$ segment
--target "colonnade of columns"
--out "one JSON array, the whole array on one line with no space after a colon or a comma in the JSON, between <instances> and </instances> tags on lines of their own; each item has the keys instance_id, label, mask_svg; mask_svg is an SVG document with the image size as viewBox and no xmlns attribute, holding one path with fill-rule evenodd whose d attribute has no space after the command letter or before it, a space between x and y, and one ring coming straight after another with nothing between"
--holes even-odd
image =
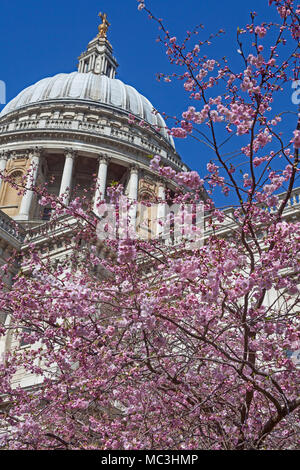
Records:
<instances>
[{"instance_id":1,"label":"colonnade of columns","mask_svg":"<svg viewBox=\"0 0 300 470\"><path fill-rule=\"evenodd\" d=\"M34 194L32 190L36 182L43 155L43 148L36 147L28 153L31 161L30 170L28 174L26 186L24 191L18 216L16 216L16 220L29 220ZM77 153L72 147L65 149L65 162L60 186L59 195L66 206L70 201L75 159L76 161ZM106 193L107 178L110 159L107 155L100 155L98 159L99 163L94 200L94 212L97 213L97 206L101 200L104 200ZM131 165L128 186L128 198L132 201L137 201L138 197L139 175L139 169L137 165ZM4 172L6 167L8 156L8 152L4 151L0 154L0 171ZM164 198L162 186L158 197ZM134 209L131 215L133 220L135 218ZM1 188L2 179L0 179L0 186Z\"/></svg>"}]
</instances>

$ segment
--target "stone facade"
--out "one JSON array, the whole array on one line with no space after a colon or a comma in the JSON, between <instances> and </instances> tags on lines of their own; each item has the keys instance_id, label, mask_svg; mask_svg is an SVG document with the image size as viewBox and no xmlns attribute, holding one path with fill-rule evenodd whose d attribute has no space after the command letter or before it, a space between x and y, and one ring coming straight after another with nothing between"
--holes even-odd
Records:
<instances>
[{"instance_id":1,"label":"stone facade","mask_svg":"<svg viewBox=\"0 0 300 470\"><path fill-rule=\"evenodd\" d=\"M110 185L118 183L123 185L125 194L132 200L148 200L157 197L164 199L167 187L173 191L176 187L173 181L161 181L149 166L151 155L159 155L163 163L179 171L188 171L187 167L176 152L172 137L168 134L164 120L154 109L150 102L132 87L115 78L118 64L113 55L112 47L106 38L98 36L89 43L86 51L79 58L78 72L46 78L24 90L5 107L0 114L0 172L9 177L9 181L0 179L0 266L13 257L15 261L4 279L7 290L11 287L13 278L19 271L20 252L24 253L30 244L34 244L42 256L50 256L53 262L72 259L72 248L69 242L76 223L72 218L63 216L54 222L51 217L51 208L39 205L37 194L32 190L33 186L46 185L49 193L61 197L66 206L75 197L85 195L97 214L97 201L107 198L107 189ZM18 345L10 334L0 340L0 355ZM19 371L16 379L23 387L33 385L35 380ZM99 243L98 249L103 257L107 256L106 243ZM10 322L9 317L1 313L0 322Z\"/></svg>"},{"instance_id":2,"label":"stone facade","mask_svg":"<svg viewBox=\"0 0 300 470\"><path fill-rule=\"evenodd\" d=\"M163 164L170 166L177 171L189 171L176 151L173 140L166 131L166 126L162 118L153 108L150 102L131 87L115 79L117 63L112 54L112 48L107 39L98 37L89 43L87 51L79 57L79 71L71 74L61 74L41 81L25 90L7 105L0 115L0 171L13 178L16 185L27 184L25 190L19 190L5 181L0 181L0 264L5 264L8 258L15 255L15 263L4 280L8 289L11 285L11 279L18 269L18 254L27 247L29 242L35 244L41 252L55 260L70 256L69 249L64 243L65 230L72 231L72 223L64 224L64 220L51 224L51 210L39 205L35 193L30 190L32 181L38 185L47 183L49 192L62 197L66 205L73 197L85 195L90 199L96 213L98 200L106 198L108 186L117 182L124 186L126 195L133 200L147 200L157 197L164 201L167 189L175 190L176 186L173 181L159 179L149 166L150 156L155 154L160 156ZM293 193L284 217L289 221L300 217L300 188ZM229 236L235 224L233 210L229 209L223 225L218 231L221 236ZM11 347L11 337L0 341L0 354ZM163 217L163 204L157 207L157 218ZM5 321L5 316L1 315L0 321ZM105 257L105 245L101 247ZM152 232L160 228L151 227Z\"/></svg>"}]
</instances>

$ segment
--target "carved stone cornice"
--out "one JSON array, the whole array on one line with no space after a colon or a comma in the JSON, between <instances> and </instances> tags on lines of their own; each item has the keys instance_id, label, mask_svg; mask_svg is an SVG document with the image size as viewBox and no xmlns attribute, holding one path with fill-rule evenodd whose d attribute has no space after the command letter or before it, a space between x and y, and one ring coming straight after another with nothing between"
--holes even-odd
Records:
<instances>
[{"instance_id":1,"label":"carved stone cornice","mask_svg":"<svg viewBox=\"0 0 300 470\"><path fill-rule=\"evenodd\" d=\"M37 140L47 147L47 143L56 140L62 141L61 149L63 150L68 144L72 146L75 139L82 144L85 144L98 146L103 144L107 147L130 155L134 160L138 159L142 165L148 165L149 160L146 155L153 154L159 154L163 162L178 170L182 171L185 166L177 155L170 147L166 148L165 144L159 139L153 149L148 141L130 132L122 130L118 136L111 133L111 128L105 123L92 124L85 121L83 128L73 129L70 125L70 120L58 119L59 123L56 125L56 119L52 128L49 124L47 120L42 124L46 127L39 127L39 119L35 126L25 127L26 122L22 121L22 128L18 129L9 127L16 124L14 122L4 126L0 124L0 144L4 145L21 142L26 146L26 142L32 144Z\"/></svg>"},{"instance_id":2,"label":"carved stone cornice","mask_svg":"<svg viewBox=\"0 0 300 470\"><path fill-rule=\"evenodd\" d=\"M47 103L33 103L21 109L17 109L8 114L0 118L0 134L3 132L16 132L21 133L27 130L52 129L59 128L66 129L82 130L88 132L100 133L103 128L103 119L109 121L108 126L112 129L111 125L112 119L115 119L121 127L116 137L130 140L137 137L143 140L142 145L148 147L151 153L157 153L156 149L151 147L163 148L168 152L174 153L174 150L166 137L158 133L151 125L144 128L135 127L128 127L128 114L122 110L113 109L106 105L100 104L91 104L87 105L79 100L69 102L52 100ZM83 118L87 111L92 114L94 113L96 121ZM72 122L61 114L69 111L76 115L72 117ZM40 116L41 112L47 112L49 116ZM17 119L22 116L21 122ZM23 118L28 117L28 119Z\"/></svg>"},{"instance_id":3,"label":"carved stone cornice","mask_svg":"<svg viewBox=\"0 0 300 470\"><path fill-rule=\"evenodd\" d=\"M30 154L30 150L27 149L21 150L16 151L16 150L5 149L0 152L0 160L18 160L26 158L26 159L29 158Z\"/></svg>"}]
</instances>

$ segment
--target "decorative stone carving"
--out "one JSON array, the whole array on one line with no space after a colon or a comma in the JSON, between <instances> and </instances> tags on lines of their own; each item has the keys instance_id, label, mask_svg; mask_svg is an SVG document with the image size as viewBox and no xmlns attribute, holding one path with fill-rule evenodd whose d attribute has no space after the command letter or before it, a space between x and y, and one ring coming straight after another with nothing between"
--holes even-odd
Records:
<instances>
[{"instance_id":1,"label":"decorative stone carving","mask_svg":"<svg viewBox=\"0 0 300 470\"><path fill-rule=\"evenodd\" d=\"M77 151L72 148L65 148L64 151L65 158L66 157L70 158L74 160L77 157L78 153Z\"/></svg>"},{"instance_id":2,"label":"decorative stone carving","mask_svg":"<svg viewBox=\"0 0 300 470\"><path fill-rule=\"evenodd\" d=\"M110 158L107 154L103 153L100 153L98 157L98 161L99 163L104 162L107 164L109 164L111 161L111 156Z\"/></svg>"},{"instance_id":3,"label":"decorative stone carving","mask_svg":"<svg viewBox=\"0 0 300 470\"><path fill-rule=\"evenodd\" d=\"M5 162L10 158L11 152L12 151L6 150L2 150L0 153L0 161L5 161Z\"/></svg>"}]
</instances>

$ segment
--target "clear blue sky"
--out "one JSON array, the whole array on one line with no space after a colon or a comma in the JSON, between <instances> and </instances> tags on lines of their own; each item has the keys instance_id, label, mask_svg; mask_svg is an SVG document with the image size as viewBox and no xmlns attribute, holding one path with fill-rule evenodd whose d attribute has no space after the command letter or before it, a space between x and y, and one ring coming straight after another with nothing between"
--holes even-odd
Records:
<instances>
[{"instance_id":1,"label":"clear blue sky","mask_svg":"<svg viewBox=\"0 0 300 470\"><path fill-rule=\"evenodd\" d=\"M159 72L171 71L164 50L156 40L158 33L156 24L148 19L144 12L137 11L137 0L89 0L85 2L81 0L52 0L48 2L41 0L14 1L8 0L1 0L0 12L0 50L1 54L0 79L7 83L7 100L11 99L24 88L45 77L58 73L76 70L77 58L92 38L96 36L99 22L98 11L107 12L112 25L109 32L109 39L114 48L114 53L119 63L118 78L133 86L150 100L156 108L169 114L178 114L190 104L180 84L171 85L157 82L154 75ZM237 66L240 60L235 41L237 26L244 26L249 20L249 11L256 11L264 21L278 20L275 9L268 7L268 0L146 0L147 5L159 16L165 20L170 31L179 38L184 38L185 31L200 23L205 24L207 33L216 31L220 28L225 29L227 35L217 42L219 56L227 55L232 58ZM197 169L201 174L206 173L206 163L209 159L203 148L188 140L180 141L176 140L177 149L185 162L193 169ZM287 108L295 110L287 97Z\"/></svg>"}]
</instances>

